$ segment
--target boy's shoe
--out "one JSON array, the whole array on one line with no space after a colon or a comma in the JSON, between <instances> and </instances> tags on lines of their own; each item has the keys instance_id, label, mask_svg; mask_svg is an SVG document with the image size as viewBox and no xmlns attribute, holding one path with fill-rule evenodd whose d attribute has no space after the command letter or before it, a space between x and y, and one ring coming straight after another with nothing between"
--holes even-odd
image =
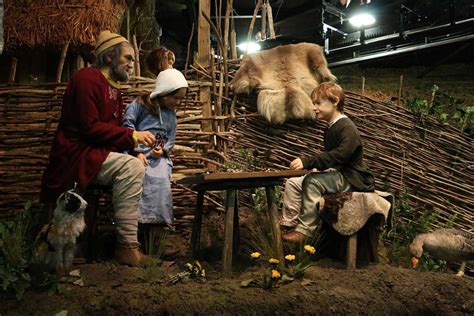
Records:
<instances>
[{"instance_id":1,"label":"boy's shoe","mask_svg":"<svg viewBox=\"0 0 474 316\"><path fill-rule=\"evenodd\" d=\"M296 243L302 243L308 239L309 238L305 235L301 233L294 231L287 233L282 236L282 239L289 242Z\"/></svg>"}]
</instances>

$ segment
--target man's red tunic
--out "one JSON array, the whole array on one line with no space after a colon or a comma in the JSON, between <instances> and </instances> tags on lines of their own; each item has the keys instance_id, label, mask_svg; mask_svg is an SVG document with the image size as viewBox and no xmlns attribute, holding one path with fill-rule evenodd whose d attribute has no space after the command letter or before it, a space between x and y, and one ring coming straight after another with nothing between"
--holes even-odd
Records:
<instances>
[{"instance_id":1,"label":"man's red tunic","mask_svg":"<svg viewBox=\"0 0 474 316\"><path fill-rule=\"evenodd\" d=\"M82 68L73 75L68 84L63 100L61 117L49 155L49 163L43 175L41 193L41 202L54 202L61 193L73 187L74 181L78 183L79 188L83 189L87 187L95 176L100 170L103 163L110 152L134 147L133 130L121 126L124 107L120 90L112 86L97 68Z\"/></svg>"}]
</instances>

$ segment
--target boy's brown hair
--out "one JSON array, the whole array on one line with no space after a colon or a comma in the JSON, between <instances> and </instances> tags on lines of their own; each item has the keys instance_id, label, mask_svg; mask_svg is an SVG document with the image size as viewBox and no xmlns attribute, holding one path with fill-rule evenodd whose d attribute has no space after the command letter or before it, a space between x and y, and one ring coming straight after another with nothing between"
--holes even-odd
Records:
<instances>
[{"instance_id":1,"label":"boy's brown hair","mask_svg":"<svg viewBox=\"0 0 474 316\"><path fill-rule=\"evenodd\" d=\"M312 92L311 97L312 102L315 103L315 101L319 102L323 99L326 99L333 103L337 102L336 107L339 112L343 112L345 99L344 91L341 86L335 83L329 82L323 82L316 87Z\"/></svg>"}]
</instances>

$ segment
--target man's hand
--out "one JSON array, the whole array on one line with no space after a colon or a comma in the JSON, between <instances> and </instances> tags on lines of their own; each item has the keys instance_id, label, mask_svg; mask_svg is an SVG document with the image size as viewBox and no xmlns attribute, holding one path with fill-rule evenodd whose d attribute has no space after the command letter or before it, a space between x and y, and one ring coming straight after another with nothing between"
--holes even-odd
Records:
<instances>
[{"instance_id":1,"label":"man's hand","mask_svg":"<svg viewBox=\"0 0 474 316\"><path fill-rule=\"evenodd\" d=\"M163 156L164 152L162 147L157 147L153 149L150 155L154 158L157 158Z\"/></svg>"},{"instance_id":2,"label":"man's hand","mask_svg":"<svg viewBox=\"0 0 474 316\"><path fill-rule=\"evenodd\" d=\"M143 144L149 147L153 146L156 140L154 135L148 131L137 131L137 139L139 144Z\"/></svg>"},{"instance_id":3,"label":"man's hand","mask_svg":"<svg viewBox=\"0 0 474 316\"><path fill-rule=\"evenodd\" d=\"M294 160L290 163L290 169L293 170L302 170L304 168L302 160L299 158L298 158Z\"/></svg>"},{"instance_id":4,"label":"man's hand","mask_svg":"<svg viewBox=\"0 0 474 316\"><path fill-rule=\"evenodd\" d=\"M141 153L141 152L137 154L137 158L141 160L144 165L144 166L148 166L148 162L146 156L145 157L144 153Z\"/></svg>"}]
</instances>

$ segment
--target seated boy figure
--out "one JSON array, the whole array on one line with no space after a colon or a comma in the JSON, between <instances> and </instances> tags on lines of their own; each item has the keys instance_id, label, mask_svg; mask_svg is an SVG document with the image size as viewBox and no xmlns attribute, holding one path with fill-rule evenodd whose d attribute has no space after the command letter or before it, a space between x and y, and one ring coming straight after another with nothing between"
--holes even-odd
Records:
<instances>
[{"instance_id":1,"label":"seated boy figure","mask_svg":"<svg viewBox=\"0 0 474 316\"><path fill-rule=\"evenodd\" d=\"M319 214L318 203L322 195L350 191L370 192L374 190L374 183L373 176L363 163L363 147L359 133L355 125L347 116L343 114L345 97L343 89L335 83L323 83L314 89L311 98L313 102L316 119L322 120L328 123L328 127L324 131L324 151L314 157L298 158L291 162L290 170L311 169L315 171L303 177L289 179L285 187L282 225L295 229L283 235L283 239L290 242L300 243L313 235L319 221Z\"/></svg>"}]
</instances>

